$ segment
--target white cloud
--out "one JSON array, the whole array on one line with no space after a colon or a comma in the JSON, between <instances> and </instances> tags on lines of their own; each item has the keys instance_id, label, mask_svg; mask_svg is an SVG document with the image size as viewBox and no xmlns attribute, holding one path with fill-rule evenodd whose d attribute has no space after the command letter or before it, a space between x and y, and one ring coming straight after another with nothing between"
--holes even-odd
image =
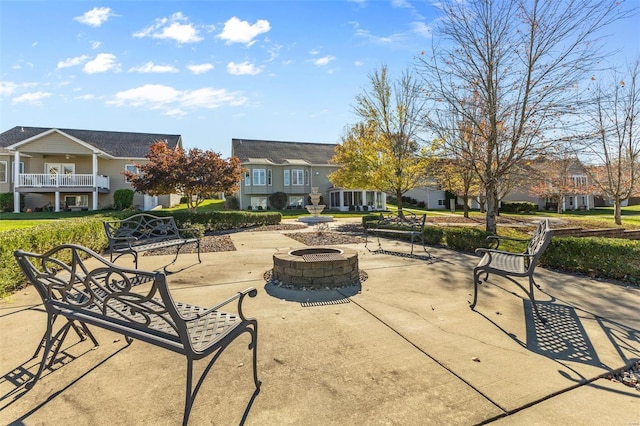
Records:
<instances>
[{"instance_id":1,"label":"white cloud","mask_svg":"<svg viewBox=\"0 0 640 426\"><path fill-rule=\"evenodd\" d=\"M137 67L133 67L128 70L128 72L151 73L176 73L180 71L178 69L170 65L157 65L150 61L143 65Z\"/></svg>"},{"instance_id":2,"label":"white cloud","mask_svg":"<svg viewBox=\"0 0 640 426\"><path fill-rule=\"evenodd\" d=\"M364 65L364 62L357 60L354 63L354 65L359 67Z\"/></svg>"},{"instance_id":3,"label":"white cloud","mask_svg":"<svg viewBox=\"0 0 640 426\"><path fill-rule=\"evenodd\" d=\"M314 56L319 54L320 53L319 50L315 49L313 49L309 51L309 54L314 55Z\"/></svg>"},{"instance_id":4,"label":"white cloud","mask_svg":"<svg viewBox=\"0 0 640 426\"><path fill-rule=\"evenodd\" d=\"M336 59L334 56L326 56L319 58L312 60L312 62L317 66L323 66L327 65L332 61Z\"/></svg>"},{"instance_id":5,"label":"white cloud","mask_svg":"<svg viewBox=\"0 0 640 426\"><path fill-rule=\"evenodd\" d=\"M96 58L86 63L83 69L83 71L89 74L99 73L104 72L111 70L118 72L120 71L120 64L116 60L116 56L112 54L105 53L101 53L96 56Z\"/></svg>"},{"instance_id":6,"label":"white cloud","mask_svg":"<svg viewBox=\"0 0 640 426\"><path fill-rule=\"evenodd\" d=\"M82 15L74 18L78 22L94 27L99 27L111 17L115 15L110 8L106 7L98 7L86 12Z\"/></svg>"},{"instance_id":7,"label":"white cloud","mask_svg":"<svg viewBox=\"0 0 640 426\"><path fill-rule=\"evenodd\" d=\"M52 94L48 92L44 92L38 91L39 92L26 93L20 96L13 98L12 101L14 103L28 103L36 105L40 105L42 100L48 97L52 96Z\"/></svg>"},{"instance_id":8,"label":"white cloud","mask_svg":"<svg viewBox=\"0 0 640 426\"><path fill-rule=\"evenodd\" d=\"M398 8L412 8L413 6L406 0L392 0L392 6Z\"/></svg>"},{"instance_id":9,"label":"white cloud","mask_svg":"<svg viewBox=\"0 0 640 426\"><path fill-rule=\"evenodd\" d=\"M432 34L432 28L423 22L416 21L411 24L412 28L412 31L417 34L427 38L431 38Z\"/></svg>"},{"instance_id":10,"label":"white cloud","mask_svg":"<svg viewBox=\"0 0 640 426\"><path fill-rule=\"evenodd\" d=\"M57 65L57 69L67 68L70 67L79 65L85 62L89 57L86 55L82 55L80 56L68 58L67 59L63 61L59 61Z\"/></svg>"},{"instance_id":11,"label":"white cloud","mask_svg":"<svg viewBox=\"0 0 640 426\"><path fill-rule=\"evenodd\" d=\"M233 62L229 62L227 65L227 70L229 74L236 75L257 75L263 71L262 67L257 67L247 61L237 64Z\"/></svg>"},{"instance_id":12,"label":"white cloud","mask_svg":"<svg viewBox=\"0 0 640 426\"><path fill-rule=\"evenodd\" d=\"M100 47L102 44L102 42L98 41L91 41L91 47L92 49L96 49Z\"/></svg>"},{"instance_id":13,"label":"white cloud","mask_svg":"<svg viewBox=\"0 0 640 426\"><path fill-rule=\"evenodd\" d=\"M254 39L260 34L268 32L270 29L270 23L266 20L258 20L253 26L246 21L242 21L238 18L234 16L227 21L224 25L223 31L215 37L225 40L227 44L236 43L241 43L249 45L253 44L255 41Z\"/></svg>"},{"instance_id":14,"label":"white cloud","mask_svg":"<svg viewBox=\"0 0 640 426\"><path fill-rule=\"evenodd\" d=\"M204 39L199 35L199 31L194 24L188 22L188 18L179 11L168 18L160 18L156 19L155 23L148 27L133 34L133 37L137 38L150 37L158 39L167 39L175 41L179 44L195 43Z\"/></svg>"},{"instance_id":15,"label":"white cloud","mask_svg":"<svg viewBox=\"0 0 640 426\"><path fill-rule=\"evenodd\" d=\"M114 98L106 103L118 106L128 106L141 107L156 110L162 110L165 115L176 117L186 115L185 110L205 108L210 109L226 105L233 106L244 105L248 99L237 92L230 92L225 89L204 88L188 91L180 91L172 87L161 85L148 84L132 89L117 93Z\"/></svg>"},{"instance_id":16,"label":"white cloud","mask_svg":"<svg viewBox=\"0 0 640 426\"><path fill-rule=\"evenodd\" d=\"M19 87L16 83L4 81L0 81L0 96L6 96L10 95L17 90L18 86Z\"/></svg>"},{"instance_id":17,"label":"white cloud","mask_svg":"<svg viewBox=\"0 0 640 426\"><path fill-rule=\"evenodd\" d=\"M188 65L187 68L191 72L196 75L208 72L209 71L214 68L213 64L206 63L204 64L192 65Z\"/></svg>"},{"instance_id":18,"label":"white cloud","mask_svg":"<svg viewBox=\"0 0 640 426\"><path fill-rule=\"evenodd\" d=\"M359 37L365 38L375 43L380 44L390 44L402 42L407 40L407 35L402 33L398 33L387 36L378 36L374 35L368 30L363 29L356 27L355 35Z\"/></svg>"}]
</instances>

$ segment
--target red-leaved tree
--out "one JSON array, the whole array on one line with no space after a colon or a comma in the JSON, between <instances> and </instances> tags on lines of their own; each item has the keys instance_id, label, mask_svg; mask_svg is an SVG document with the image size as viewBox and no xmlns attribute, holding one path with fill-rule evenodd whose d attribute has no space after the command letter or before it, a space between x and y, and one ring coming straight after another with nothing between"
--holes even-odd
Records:
<instances>
[{"instance_id":1,"label":"red-leaved tree","mask_svg":"<svg viewBox=\"0 0 640 426\"><path fill-rule=\"evenodd\" d=\"M164 142L156 142L151 147L146 157L150 162L143 164L136 164L140 173L123 172L135 190L148 195L155 195L177 193L183 194L187 199L189 209L195 211L200 203L204 200L219 192L224 192L228 193L237 191L242 172L240 161L236 156L226 160L217 153L194 148L187 151L182 148L169 149Z\"/></svg>"}]
</instances>

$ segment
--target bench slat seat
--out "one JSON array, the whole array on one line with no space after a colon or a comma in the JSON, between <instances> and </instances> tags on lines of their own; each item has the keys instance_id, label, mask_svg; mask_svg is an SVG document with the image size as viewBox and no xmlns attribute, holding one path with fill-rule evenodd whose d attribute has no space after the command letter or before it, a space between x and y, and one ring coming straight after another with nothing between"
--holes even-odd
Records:
<instances>
[{"instance_id":1,"label":"bench slat seat","mask_svg":"<svg viewBox=\"0 0 640 426\"><path fill-rule=\"evenodd\" d=\"M97 341L88 330L87 326L95 326L124 335L128 343L135 339L184 355L187 360L186 398L182 424L187 424L190 411L197 393L213 364L221 354L236 338L247 332L251 338L249 348L253 354L253 378L257 393L261 384L257 376L257 319L245 317L242 311L242 303L246 296L255 297L258 292L253 288L244 290L211 307L204 307L174 301L167 286L166 276L163 272L139 270L119 267L86 248L76 245L69 244L59 246L41 255L17 250L14 255L24 274L40 295L47 313L47 329L35 356L44 346L44 352L38 371L33 380L25 386L30 390L39 379L46 365L50 367L70 328L73 327L80 336L85 330L97 346ZM208 356L212 357L194 385L193 376L193 362ZM60 316L67 322L54 333L54 325ZM220 309L236 301L237 305L234 312ZM52 360L47 364L47 358Z\"/></svg>"},{"instance_id":2,"label":"bench slat seat","mask_svg":"<svg viewBox=\"0 0 640 426\"><path fill-rule=\"evenodd\" d=\"M534 286L539 288L533 277L534 272L541 256L551 241L552 233L548 218L540 222L530 240L516 240L528 242L527 247L523 253L515 253L504 251L498 249L501 240L515 240L512 238L493 236L489 236L488 241L495 243L495 248L490 249L482 248L477 249L475 253L482 256L473 271L474 279L474 291L473 300L470 305L471 309L475 308L477 302L478 288L483 281L487 281L490 274L498 275L509 278L525 291L532 303L535 313L542 322L547 322L539 313L534 294ZM510 277L529 277L529 290L525 288ZM484 278L480 277L484 274Z\"/></svg>"}]
</instances>

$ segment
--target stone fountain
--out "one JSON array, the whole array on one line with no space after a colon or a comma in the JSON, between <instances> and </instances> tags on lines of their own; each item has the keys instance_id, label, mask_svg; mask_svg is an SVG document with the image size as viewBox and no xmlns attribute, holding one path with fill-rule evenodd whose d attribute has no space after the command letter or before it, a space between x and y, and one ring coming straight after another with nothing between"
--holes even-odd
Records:
<instances>
[{"instance_id":1,"label":"stone fountain","mask_svg":"<svg viewBox=\"0 0 640 426\"><path fill-rule=\"evenodd\" d=\"M298 218L298 221L303 222L309 224L314 224L322 222L329 222L333 221L333 217L327 215L321 216L321 212L323 211L326 206L319 204L320 198L320 194L318 191L318 187L312 187L312 191L309 195L311 200L311 205L304 206L311 215L312 216L302 216Z\"/></svg>"}]
</instances>

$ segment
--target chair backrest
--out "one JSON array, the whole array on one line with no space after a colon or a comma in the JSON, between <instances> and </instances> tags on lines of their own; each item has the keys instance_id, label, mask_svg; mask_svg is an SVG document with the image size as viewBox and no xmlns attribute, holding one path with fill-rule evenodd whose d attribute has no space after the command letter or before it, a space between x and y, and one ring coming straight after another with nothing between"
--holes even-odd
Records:
<instances>
[{"instance_id":1,"label":"chair backrest","mask_svg":"<svg viewBox=\"0 0 640 426\"><path fill-rule=\"evenodd\" d=\"M534 256L530 261L531 265L535 266L540 257L550 242L552 237L552 233L548 219L543 219L538 225L534 234L528 244L525 253Z\"/></svg>"},{"instance_id":2,"label":"chair backrest","mask_svg":"<svg viewBox=\"0 0 640 426\"><path fill-rule=\"evenodd\" d=\"M47 311L55 313L77 311L97 319L103 318L126 327L147 331L151 327L158 336L178 342L178 332L173 315L177 315L173 301L161 296L169 293L166 289L166 278L164 273L122 268L108 261L89 249L76 245L68 244L58 246L43 254L30 253L18 250L14 252L16 260L30 283L35 287L42 298Z\"/></svg>"},{"instance_id":3,"label":"chair backrest","mask_svg":"<svg viewBox=\"0 0 640 426\"><path fill-rule=\"evenodd\" d=\"M173 237L179 237L179 233L173 216L163 217L159 217L144 213L142 214L137 214L122 220L110 221L105 221L104 224L106 235L109 240L121 238L133 237L140 240L159 239Z\"/></svg>"}]
</instances>

